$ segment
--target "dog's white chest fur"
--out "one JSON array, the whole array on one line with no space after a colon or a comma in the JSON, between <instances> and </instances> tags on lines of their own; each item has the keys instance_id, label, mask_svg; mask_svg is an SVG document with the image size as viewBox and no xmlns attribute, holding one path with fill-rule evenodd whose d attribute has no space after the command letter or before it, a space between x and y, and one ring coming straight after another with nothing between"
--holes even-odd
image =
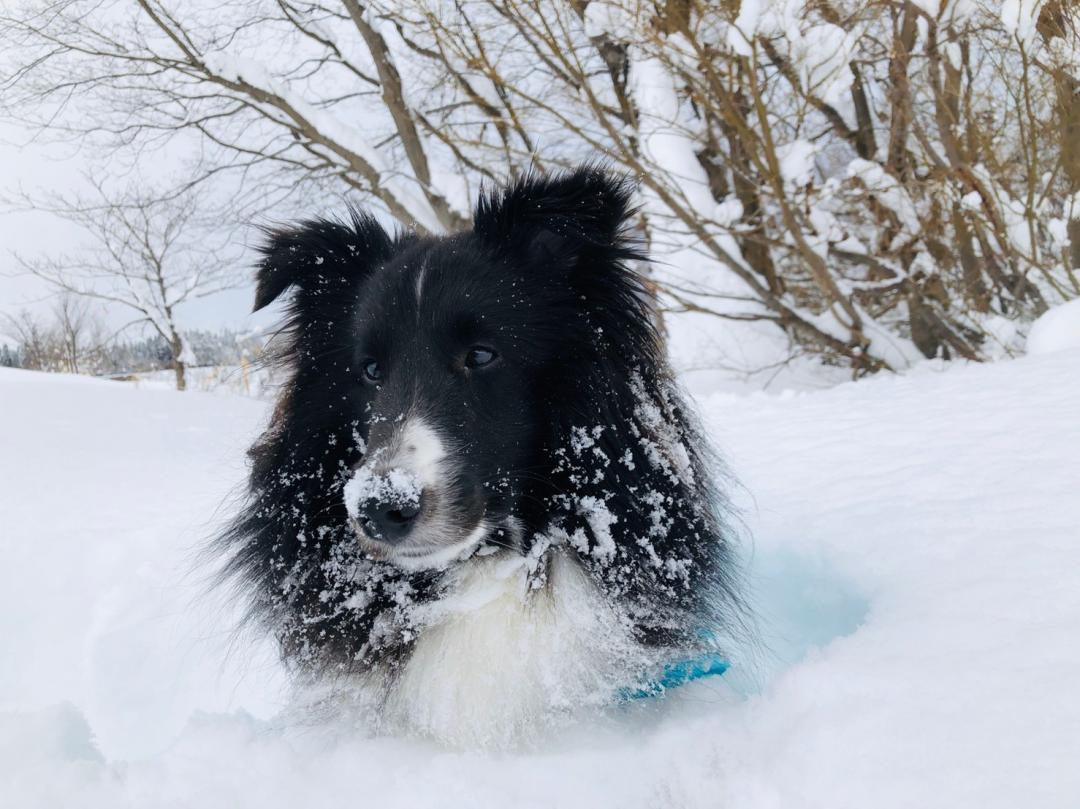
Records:
<instances>
[{"instance_id":1,"label":"dog's white chest fur","mask_svg":"<svg viewBox=\"0 0 1080 809\"><path fill-rule=\"evenodd\" d=\"M456 746L508 746L566 715L572 707L609 702L636 650L622 622L575 562L562 552L555 552L545 585L529 589L525 559L489 558L473 559L456 572L450 595L428 608L424 628L408 661L392 688L387 707L394 722Z\"/></svg>"}]
</instances>

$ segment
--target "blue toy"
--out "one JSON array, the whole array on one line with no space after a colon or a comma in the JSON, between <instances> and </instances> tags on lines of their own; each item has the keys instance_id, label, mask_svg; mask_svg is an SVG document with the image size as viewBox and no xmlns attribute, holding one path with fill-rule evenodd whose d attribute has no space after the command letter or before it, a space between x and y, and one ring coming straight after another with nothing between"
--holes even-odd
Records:
<instances>
[{"instance_id":1,"label":"blue toy","mask_svg":"<svg viewBox=\"0 0 1080 809\"><path fill-rule=\"evenodd\" d=\"M722 675L729 669L729 662L717 653L706 653L696 658L679 661L666 665L657 679L639 688L621 688L617 695L617 700L623 702L663 696L667 691L677 688L690 682L712 676Z\"/></svg>"}]
</instances>

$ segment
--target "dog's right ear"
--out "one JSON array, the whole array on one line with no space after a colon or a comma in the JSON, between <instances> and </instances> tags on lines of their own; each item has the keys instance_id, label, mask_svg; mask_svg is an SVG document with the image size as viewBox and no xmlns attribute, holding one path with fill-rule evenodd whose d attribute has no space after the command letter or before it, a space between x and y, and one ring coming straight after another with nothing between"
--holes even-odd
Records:
<instances>
[{"instance_id":1,"label":"dog's right ear","mask_svg":"<svg viewBox=\"0 0 1080 809\"><path fill-rule=\"evenodd\" d=\"M258 251L263 255L256 274L257 283L254 310L258 311L271 303L293 285L310 296L319 296L340 290L343 286L360 280L375 266L388 258L392 250L393 239L371 215L351 208L348 223L327 219L307 220L293 227L265 229L266 240Z\"/></svg>"}]
</instances>

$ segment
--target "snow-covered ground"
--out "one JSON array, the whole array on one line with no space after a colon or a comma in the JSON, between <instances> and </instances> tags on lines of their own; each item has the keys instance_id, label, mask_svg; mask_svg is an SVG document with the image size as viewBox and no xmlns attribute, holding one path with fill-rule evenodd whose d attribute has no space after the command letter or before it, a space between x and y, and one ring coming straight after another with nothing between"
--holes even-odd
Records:
<instances>
[{"instance_id":1,"label":"snow-covered ground","mask_svg":"<svg viewBox=\"0 0 1080 809\"><path fill-rule=\"evenodd\" d=\"M222 501L243 476L242 450L266 416L266 403L226 395L180 394L126 384L2 370L0 383L0 807L114 807L571 806L606 807L1077 807L1080 797L1080 351L1068 350L1000 363L880 378L799 395L703 396L705 420L743 486L735 491L754 541L748 550L767 652L756 669L703 683L677 700L591 721L531 752L493 755L439 749L418 740L381 738L282 717L286 686L268 645L232 637L230 605L205 595L195 548L229 506Z\"/></svg>"}]
</instances>

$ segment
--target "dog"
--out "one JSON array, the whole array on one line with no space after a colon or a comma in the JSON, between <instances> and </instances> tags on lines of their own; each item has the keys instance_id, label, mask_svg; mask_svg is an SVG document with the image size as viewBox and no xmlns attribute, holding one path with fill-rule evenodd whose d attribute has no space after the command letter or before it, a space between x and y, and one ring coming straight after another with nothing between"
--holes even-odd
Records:
<instances>
[{"instance_id":1,"label":"dog","mask_svg":"<svg viewBox=\"0 0 1080 809\"><path fill-rule=\"evenodd\" d=\"M505 745L580 705L609 703L646 684L666 662L718 648L739 610L738 578L726 503L716 483L716 462L669 370L644 276L645 257L631 236L633 184L589 165L547 177L531 174L479 197L471 230L440 237L388 232L371 216L351 208L347 221L319 219L269 231L257 272L256 311L289 293L277 358L289 372L267 429L252 448L249 500L218 544L226 554L225 574L248 594L252 618L275 635L283 658L302 681L363 686L372 716L455 745Z\"/></svg>"}]
</instances>

